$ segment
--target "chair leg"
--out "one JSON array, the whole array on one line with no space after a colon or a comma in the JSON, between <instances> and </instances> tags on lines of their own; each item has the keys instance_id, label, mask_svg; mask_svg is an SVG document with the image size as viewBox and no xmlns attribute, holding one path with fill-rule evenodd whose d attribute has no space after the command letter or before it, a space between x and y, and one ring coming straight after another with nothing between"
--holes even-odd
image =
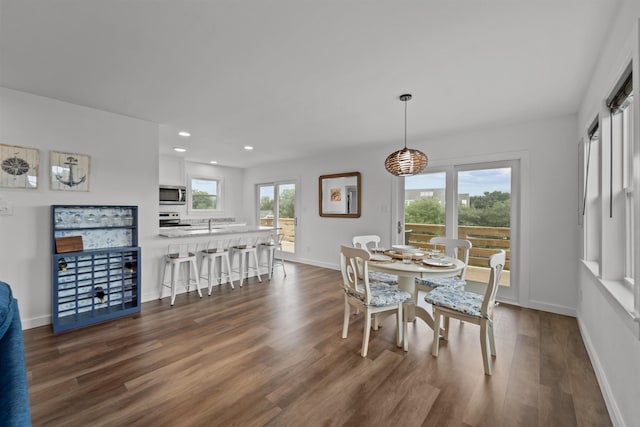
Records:
<instances>
[{"instance_id":1,"label":"chair leg","mask_svg":"<svg viewBox=\"0 0 640 427\"><path fill-rule=\"evenodd\" d=\"M202 298L202 295L199 284L199 280L196 262L195 263L195 259L189 261L191 273L195 279L195 283L196 289L200 298ZM189 281L190 283L190 278Z\"/></svg>"},{"instance_id":2,"label":"chair leg","mask_svg":"<svg viewBox=\"0 0 640 427\"><path fill-rule=\"evenodd\" d=\"M371 313L367 310L365 310L365 323L363 339L362 348L361 353L362 357L366 357L368 351L368 347L371 327Z\"/></svg>"},{"instance_id":3,"label":"chair leg","mask_svg":"<svg viewBox=\"0 0 640 427\"><path fill-rule=\"evenodd\" d=\"M434 312L434 334L432 349L432 354L434 357L438 357L439 345L439 341L440 333L439 335L440 325L440 319L441 315L438 309L434 308L433 312Z\"/></svg>"},{"instance_id":4,"label":"chair leg","mask_svg":"<svg viewBox=\"0 0 640 427\"><path fill-rule=\"evenodd\" d=\"M377 331L379 328L379 313L377 313L373 315L373 329Z\"/></svg>"},{"instance_id":5,"label":"chair leg","mask_svg":"<svg viewBox=\"0 0 640 427\"><path fill-rule=\"evenodd\" d=\"M231 273L232 275L230 259L227 255L226 257L222 257L224 258L226 262L227 274L228 281L232 289L235 289L232 279ZM222 276L222 272L221 273L221 278ZM222 270L222 266L221 269Z\"/></svg>"},{"instance_id":6,"label":"chair leg","mask_svg":"<svg viewBox=\"0 0 640 427\"><path fill-rule=\"evenodd\" d=\"M258 278L259 282L263 282L259 273L259 262L257 256L257 250L253 250L252 252L255 265L255 271ZM249 264L249 261L247 261L247 264Z\"/></svg>"},{"instance_id":7,"label":"chair leg","mask_svg":"<svg viewBox=\"0 0 640 427\"><path fill-rule=\"evenodd\" d=\"M215 261L208 257L203 258L203 263L204 263L205 259L208 264L208 295L210 296L212 292L213 282L212 283L212 278L215 274Z\"/></svg>"},{"instance_id":8,"label":"chair leg","mask_svg":"<svg viewBox=\"0 0 640 427\"><path fill-rule=\"evenodd\" d=\"M493 327L493 323L492 319L487 321L488 325L488 332L491 355L495 357L496 355L495 344Z\"/></svg>"},{"instance_id":9,"label":"chair leg","mask_svg":"<svg viewBox=\"0 0 640 427\"><path fill-rule=\"evenodd\" d=\"M344 308L344 313L343 326L342 337L343 339L347 338L349 324L350 310L350 306L347 300L346 296L345 295Z\"/></svg>"},{"instance_id":10,"label":"chair leg","mask_svg":"<svg viewBox=\"0 0 640 427\"><path fill-rule=\"evenodd\" d=\"M403 345L403 330L404 326L403 307L403 303L398 304L397 319L397 347L402 347Z\"/></svg>"},{"instance_id":11,"label":"chair leg","mask_svg":"<svg viewBox=\"0 0 640 427\"><path fill-rule=\"evenodd\" d=\"M173 306L175 301L176 295L176 285L178 278L179 270L180 270L178 266L176 264L172 263L171 268L171 306Z\"/></svg>"},{"instance_id":12,"label":"chair leg","mask_svg":"<svg viewBox=\"0 0 640 427\"><path fill-rule=\"evenodd\" d=\"M492 375L492 371L490 363L490 359L487 346L488 342L488 337L487 324L486 319L482 319L480 325L480 333L481 349L484 367L485 375Z\"/></svg>"},{"instance_id":13,"label":"chair leg","mask_svg":"<svg viewBox=\"0 0 640 427\"><path fill-rule=\"evenodd\" d=\"M408 326L407 311L403 309L403 349L405 352L408 351Z\"/></svg>"},{"instance_id":14,"label":"chair leg","mask_svg":"<svg viewBox=\"0 0 640 427\"><path fill-rule=\"evenodd\" d=\"M449 332L450 318L447 316L443 316L444 318L444 339L447 340L448 340L449 336Z\"/></svg>"}]
</instances>

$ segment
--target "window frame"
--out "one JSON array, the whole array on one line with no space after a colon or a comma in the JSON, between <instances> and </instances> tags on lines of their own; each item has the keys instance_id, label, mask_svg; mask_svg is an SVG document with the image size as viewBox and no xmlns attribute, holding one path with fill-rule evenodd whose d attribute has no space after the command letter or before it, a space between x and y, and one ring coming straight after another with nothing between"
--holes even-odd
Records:
<instances>
[{"instance_id":1,"label":"window frame","mask_svg":"<svg viewBox=\"0 0 640 427\"><path fill-rule=\"evenodd\" d=\"M193 214L201 214L205 215L213 213L219 213L224 211L223 206L223 201L224 193L223 188L224 182L223 178L197 175L188 176L187 199L187 207L189 212ZM216 183L216 209L197 209L193 207L193 196L192 189L194 180L214 182Z\"/></svg>"}]
</instances>

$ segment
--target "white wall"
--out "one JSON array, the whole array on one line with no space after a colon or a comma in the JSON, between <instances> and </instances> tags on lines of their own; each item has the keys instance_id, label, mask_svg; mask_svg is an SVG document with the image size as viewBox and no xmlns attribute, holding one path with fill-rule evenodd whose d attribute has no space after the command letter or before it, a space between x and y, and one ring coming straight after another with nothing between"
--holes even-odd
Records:
<instances>
[{"instance_id":1,"label":"white wall","mask_svg":"<svg viewBox=\"0 0 640 427\"><path fill-rule=\"evenodd\" d=\"M408 146L421 149L429 156L431 164L455 164L521 157L525 164L523 169L521 274L519 278L521 290L519 301L521 305L566 314L575 314L576 300L577 268L575 262L577 255L577 145L576 116L558 118L443 137L419 143L409 142ZM304 262L338 269L338 249L340 244L349 244L352 236L360 234L378 234L387 245L392 240L392 206L393 190L399 178L391 176L384 168L384 160L389 153L399 147L391 142L388 147L369 147L365 149L347 150L329 155L267 165L247 170L245 177L245 204L248 210L256 210L255 184L286 179L298 179L300 196L299 223L296 233L296 243L299 249L296 259ZM318 211L318 179L319 175L357 171L362 172L362 216L356 219L328 218L320 217Z\"/></svg>"},{"instance_id":2,"label":"white wall","mask_svg":"<svg viewBox=\"0 0 640 427\"><path fill-rule=\"evenodd\" d=\"M244 170L245 169L185 161L181 156L174 156L160 155L159 180L161 184L188 186L190 177L197 178L219 179L221 183L222 206L220 211L213 213L201 213L190 211L187 205L160 205L160 211L179 212L183 219L210 217L219 218L236 218L236 222L246 222L251 215L246 215L243 204L244 199L242 194L244 181Z\"/></svg>"},{"instance_id":3,"label":"white wall","mask_svg":"<svg viewBox=\"0 0 640 427\"><path fill-rule=\"evenodd\" d=\"M155 238L157 231L158 204L157 199L158 171L158 126L152 123L11 90L0 88L0 143L40 149L40 164L37 189L31 190L0 188L0 197L13 205L13 216L0 216L0 279L10 284L19 304L23 326L27 328L51 323L51 304L52 298L50 204L130 204L139 206L139 236L143 257L143 289L146 285L144 272L150 268L149 259L145 257L145 242ZM90 192L69 192L49 190L49 150L91 155Z\"/></svg>"},{"instance_id":4,"label":"white wall","mask_svg":"<svg viewBox=\"0 0 640 427\"><path fill-rule=\"evenodd\" d=\"M640 338L638 334L639 325L625 308L605 290L600 280L578 260L580 270L577 315L582 335L595 370L614 425L640 425L640 406L637 401L640 394ZM590 123L603 108L604 102L626 66L633 59L636 63L634 71L634 91L637 95L637 87L640 82L637 63L640 57L638 42L637 26L640 15L640 1L625 0L610 35L603 49L583 101L578 118L578 132L584 135ZM640 135L636 135L636 144Z\"/></svg>"}]
</instances>

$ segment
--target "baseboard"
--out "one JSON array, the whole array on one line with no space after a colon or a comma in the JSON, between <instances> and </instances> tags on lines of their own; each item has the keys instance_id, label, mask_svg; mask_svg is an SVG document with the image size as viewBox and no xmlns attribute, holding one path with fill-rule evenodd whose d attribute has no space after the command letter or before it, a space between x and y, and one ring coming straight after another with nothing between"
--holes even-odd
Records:
<instances>
[{"instance_id":1,"label":"baseboard","mask_svg":"<svg viewBox=\"0 0 640 427\"><path fill-rule=\"evenodd\" d=\"M624 421L615 400L605 373L593 345L590 337L582 323L580 317L577 317L577 321L580 333L592 365L606 405L613 425L616 426L625 426Z\"/></svg>"},{"instance_id":2,"label":"baseboard","mask_svg":"<svg viewBox=\"0 0 640 427\"><path fill-rule=\"evenodd\" d=\"M578 315L575 308L547 303L533 300L528 300L528 308L530 308L547 312L575 317Z\"/></svg>"},{"instance_id":3,"label":"baseboard","mask_svg":"<svg viewBox=\"0 0 640 427\"><path fill-rule=\"evenodd\" d=\"M30 319L21 319L22 329L25 330L43 326L50 325L52 324L52 319L50 315L46 315L48 316L43 316Z\"/></svg>"}]
</instances>

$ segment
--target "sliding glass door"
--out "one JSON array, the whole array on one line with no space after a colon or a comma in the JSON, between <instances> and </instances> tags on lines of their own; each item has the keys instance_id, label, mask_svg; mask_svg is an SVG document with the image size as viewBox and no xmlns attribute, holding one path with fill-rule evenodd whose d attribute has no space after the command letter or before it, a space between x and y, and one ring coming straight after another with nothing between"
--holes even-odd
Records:
<instances>
[{"instance_id":1,"label":"sliding glass door","mask_svg":"<svg viewBox=\"0 0 640 427\"><path fill-rule=\"evenodd\" d=\"M441 236L470 240L473 246L470 253L469 266L466 277L468 282L486 283L490 274L487 265L488 257L501 248L507 252L507 264L501 278L500 296L506 299L517 299L517 290L513 282L513 268L512 255L517 237L518 161L503 161L493 163L457 165L435 169L427 173L405 178L403 197L400 197L403 208L404 236L399 235L397 240L403 240L407 243L424 248L432 247L429 242L432 237Z\"/></svg>"},{"instance_id":2,"label":"sliding glass door","mask_svg":"<svg viewBox=\"0 0 640 427\"><path fill-rule=\"evenodd\" d=\"M296 187L296 182L284 181L282 182L259 184L257 185L258 205L258 224L265 226L276 226L280 228L279 233L284 234L282 248L283 252L294 254L296 250L295 242L297 221L296 212L296 202L297 198Z\"/></svg>"}]
</instances>

